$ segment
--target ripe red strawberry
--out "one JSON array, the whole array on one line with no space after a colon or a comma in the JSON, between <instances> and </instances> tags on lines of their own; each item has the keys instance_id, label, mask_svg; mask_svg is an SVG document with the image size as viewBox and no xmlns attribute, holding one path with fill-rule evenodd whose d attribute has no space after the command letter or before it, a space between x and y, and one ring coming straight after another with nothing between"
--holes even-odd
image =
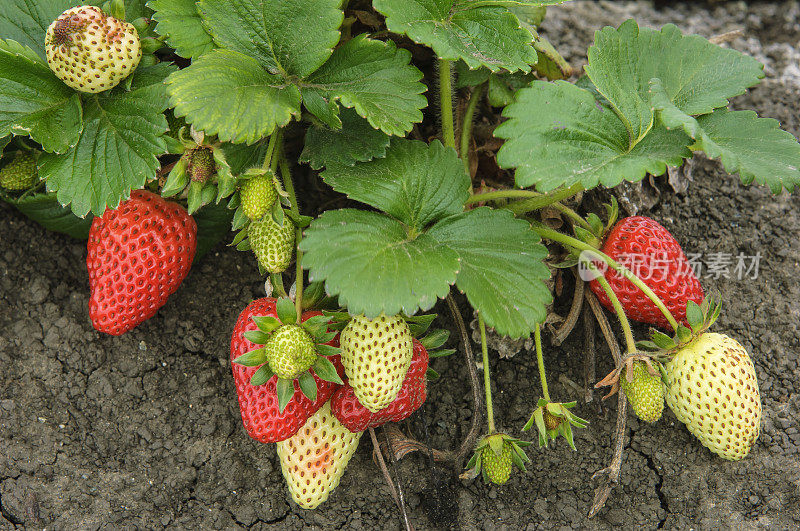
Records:
<instances>
[{"instance_id":1,"label":"ripe red strawberry","mask_svg":"<svg viewBox=\"0 0 800 531\"><path fill-rule=\"evenodd\" d=\"M427 391L425 378L429 360L427 351L421 343L414 338L412 361L397 397L386 407L374 413L363 406L356 397L353 388L347 383L336 391L331 400L331 407L334 414L340 422L352 432L361 432L371 427L377 427L389 422L400 422L416 411L425 402Z\"/></svg>"},{"instance_id":2,"label":"ripe red strawberry","mask_svg":"<svg viewBox=\"0 0 800 531\"><path fill-rule=\"evenodd\" d=\"M160 196L143 190L133 191L130 199L122 202L117 209L106 211L102 217L95 217L91 226L87 247L87 264L90 286L89 314L95 329L113 335L120 335L153 316L157 311L178 288L189 272L196 250L196 223L181 205L163 200Z\"/></svg>"},{"instance_id":3,"label":"ripe red strawberry","mask_svg":"<svg viewBox=\"0 0 800 531\"><path fill-rule=\"evenodd\" d=\"M679 244L663 226L650 218L635 216L620 220L609 233L601 249L606 254L632 271L659 297L677 320L686 324L686 307L689 299L700 305L704 298L704 291ZM651 300L632 283L609 267L605 272L605 277L622 305L627 316L633 320L669 329L668 321ZM604 307L613 311L613 307L609 298L596 280L591 280L590 287Z\"/></svg>"},{"instance_id":4,"label":"ripe red strawberry","mask_svg":"<svg viewBox=\"0 0 800 531\"><path fill-rule=\"evenodd\" d=\"M232 369L244 427L252 438L264 443L282 441L294 435L306 422L331 396L339 385L323 380L314 374L317 387L317 399L313 401L304 395L300 389L298 381L294 381L295 392L281 414L279 407L277 389L278 377L274 375L264 384L257 386L251 385L250 379L259 368L232 363ZM251 318L255 316L267 316L277 318L276 298L262 298L252 302L240 314L232 335L230 360L260 347L243 336L246 331L257 330L256 324ZM341 377L344 373L338 355L329 357ZM302 314L302 322L321 313L317 311L307 311ZM330 344L338 347L338 335Z\"/></svg>"}]
</instances>

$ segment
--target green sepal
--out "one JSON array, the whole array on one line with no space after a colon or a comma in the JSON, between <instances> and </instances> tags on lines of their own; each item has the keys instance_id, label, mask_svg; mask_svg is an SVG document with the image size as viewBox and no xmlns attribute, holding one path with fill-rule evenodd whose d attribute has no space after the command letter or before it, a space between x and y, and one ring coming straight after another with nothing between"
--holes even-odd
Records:
<instances>
[{"instance_id":1,"label":"green sepal","mask_svg":"<svg viewBox=\"0 0 800 531\"><path fill-rule=\"evenodd\" d=\"M169 174L161 192L162 197L172 197L184 189L189 181L189 177L186 173L188 163L185 157L181 157L175 164Z\"/></svg>"},{"instance_id":2,"label":"green sepal","mask_svg":"<svg viewBox=\"0 0 800 531\"><path fill-rule=\"evenodd\" d=\"M217 192L216 186L210 183L203 183L196 181L192 181L189 186L187 201L187 210L190 215L194 213L203 206L212 202L216 196Z\"/></svg>"},{"instance_id":3,"label":"green sepal","mask_svg":"<svg viewBox=\"0 0 800 531\"><path fill-rule=\"evenodd\" d=\"M307 309L312 308L325 297L324 283L320 282L311 282L305 289L303 295L302 306L304 310Z\"/></svg>"},{"instance_id":4,"label":"green sepal","mask_svg":"<svg viewBox=\"0 0 800 531\"><path fill-rule=\"evenodd\" d=\"M344 384L332 362L323 355L320 355L314 363L312 367L317 376L318 377L323 380L341 385ZM324 345L317 345L318 350Z\"/></svg>"},{"instance_id":5,"label":"green sepal","mask_svg":"<svg viewBox=\"0 0 800 531\"><path fill-rule=\"evenodd\" d=\"M691 340L692 334L688 328L681 324L679 324L677 331L677 336L680 343L685 343Z\"/></svg>"},{"instance_id":6,"label":"green sepal","mask_svg":"<svg viewBox=\"0 0 800 531\"><path fill-rule=\"evenodd\" d=\"M283 227L285 215L284 211L279 201L275 201L271 208L270 214L273 220L279 227Z\"/></svg>"},{"instance_id":7,"label":"green sepal","mask_svg":"<svg viewBox=\"0 0 800 531\"><path fill-rule=\"evenodd\" d=\"M232 361L234 363L245 366L250 367L260 366L267 362L267 356L264 348L258 348L243 354Z\"/></svg>"},{"instance_id":8,"label":"green sepal","mask_svg":"<svg viewBox=\"0 0 800 531\"><path fill-rule=\"evenodd\" d=\"M277 300L276 307L276 312L278 317L283 324L293 324L297 323L298 318L294 302L288 298L282 297Z\"/></svg>"},{"instance_id":9,"label":"green sepal","mask_svg":"<svg viewBox=\"0 0 800 531\"><path fill-rule=\"evenodd\" d=\"M101 8L103 12L121 21L125 21L126 11L125 4L123 0L110 0L104 3Z\"/></svg>"},{"instance_id":10,"label":"green sepal","mask_svg":"<svg viewBox=\"0 0 800 531\"><path fill-rule=\"evenodd\" d=\"M232 221L232 230L235 231L239 230L246 226L250 221L248 217L244 214L243 209L233 206L233 200L229 204L229 208L236 208ZM238 199L238 194L234 195L234 199Z\"/></svg>"},{"instance_id":11,"label":"green sepal","mask_svg":"<svg viewBox=\"0 0 800 531\"><path fill-rule=\"evenodd\" d=\"M236 249L243 252L250 251L251 249L251 245L249 239L245 239L236 245Z\"/></svg>"},{"instance_id":12,"label":"green sepal","mask_svg":"<svg viewBox=\"0 0 800 531\"><path fill-rule=\"evenodd\" d=\"M424 314L408 317L404 317L407 323L413 337L419 337L425 333L429 328L437 316L437 314Z\"/></svg>"},{"instance_id":13,"label":"green sepal","mask_svg":"<svg viewBox=\"0 0 800 531\"><path fill-rule=\"evenodd\" d=\"M429 351L428 354L429 358L433 358L444 357L451 355L457 351L454 349L441 349L439 350Z\"/></svg>"},{"instance_id":14,"label":"green sepal","mask_svg":"<svg viewBox=\"0 0 800 531\"><path fill-rule=\"evenodd\" d=\"M420 343L428 350L434 350L444 345L449 338L450 332L443 329L435 329L425 336L419 339Z\"/></svg>"},{"instance_id":15,"label":"green sepal","mask_svg":"<svg viewBox=\"0 0 800 531\"><path fill-rule=\"evenodd\" d=\"M140 17L130 22L134 27L139 35L143 34L147 31L149 24L149 19L146 17Z\"/></svg>"},{"instance_id":16,"label":"green sepal","mask_svg":"<svg viewBox=\"0 0 800 531\"><path fill-rule=\"evenodd\" d=\"M674 339L659 331L653 330L651 337L652 341L658 348L662 349L667 350L671 349L675 347L675 343Z\"/></svg>"},{"instance_id":17,"label":"green sepal","mask_svg":"<svg viewBox=\"0 0 800 531\"><path fill-rule=\"evenodd\" d=\"M270 368L268 364L265 364L256 371L252 376L250 380L250 384L254 386L262 385L268 382L274 375L274 371Z\"/></svg>"},{"instance_id":18,"label":"green sepal","mask_svg":"<svg viewBox=\"0 0 800 531\"><path fill-rule=\"evenodd\" d=\"M279 412L282 413L292 398L295 392L293 380L279 378L276 386L279 408Z\"/></svg>"},{"instance_id":19,"label":"green sepal","mask_svg":"<svg viewBox=\"0 0 800 531\"><path fill-rule=\"evenodd\" d=\"M312 401L316 401L318 388L317 387L316 381L313 376L310 372L307 371L299 376L298 381L300 388L302 392L308 399Z\"/></svg>"},{"instance_id":20,"label":"green sepal","mask_svg":"<svg viewBox=\"0 0 800 531\"><path fill-rule=\"evenodd\" d=\"M321 338L325 336L330 318L324 315L317 316L314 316L302 322L301 326L313 337L316 343L325 343L331 340L332 338L322 341Z\"/></svg>"},{"instance_id":21,"label":"green sepal","mask_svg":"<svg viewBox=\"0 0 800 531\"><path fill-rule=\"evenodd\" d=\"M696 333L703 326L704 316L699 305L693 300L689 300L687 303L686 316L688 322L692 330Z\"/></svg>"},{"instance_id":22,"label":"green sepal","mask_svg":"<svg viewBox=\"0 0 800 531\"><path fill-rule=\"evenodd\" d=\"M278 298L284 298L288 297L283 280L282 274L278 273L273 273L269 275L269 281Z\"/></svg>"},{"instance_id":23,"label":"green sepal","mask_svg":"<svg viewBox=\"0 0 800 531\"><path fill-rule=\"evenodd\" d=\"M636 348L640 350L655 351L660 350L663 348L658 346L655 342L651 341L644 340L640 340L635 343Z\"/></svg>"},{"instance_id":24,"label":"green sepal","mask_svg":"<svg viewBox=\"0 0 800 531\"><path fill-rule=\"evenodd\" d=\"M511 454L512 461L513 465L524 472L526 471L525 462L521 458L517 452L517 447L516 449L512 443L512 447L514 450Z\"/></svg>"},{"instance_id":25,"label":"green sepal","mask_svg":"<svg viewBox=\"0 0 800 531\"><path fill-rule=\"evenodd\" d=\"M600 217L593 213L590 213L586 218L587 223L591 226L593 232L598 238L602 237L603 232L605 227Z\"/></svg>"},{"instance_id":26,"label":"green sepal","mask_svg":"<svg viewBox=\"0 0 800 531\"><path fill-rule=\"evenodd\" d=\"M477 463L480 456L480 452L475 452L467 463L466 468L469 469L474 468Z\"/></svg>"},{"instance_id":27,"label":"green sepal","mask_svg":"<svg viewBox=\"0 0 800 531\"><path fill-rule=\"evenodd\" d=\"M337 333L336 331L330 331L326 330L313 336L314 342L319 344L323 344L327 343L331 341L336 337Z\"/></svg>"},{"instance_id":28,"label":"green sepal","mask_svg":"<svg viewBox=\"0 0 800 531\"><path fill-rule=\"evenodd\" d=\"M260 330L252 330L244 332L243 334L246 339L251 342L255 344L264 344L268 341L270 336L266 333Z\"/></svg>"},{"instance_id":29,"label":"green sepal","mask_svg":"<svg viewBox=\"0 0 800 531\"><path fill-rule=\"evenodd\" d=\"M617 220L619 215L619 206L617 201L615 197L611 196L610 204L604 204L608 220L606 227L606 231L610 230L613 227Z\"/></svg>"},{"instance_id":30,"label":"green sepal","mask_svg":"<svg viewBox=\"0 0 800 531\"><path fill-rule=\"evenodd\" d=\"M283 324L276 318L271 316L253 316L252 319L260 330L269 335Z\"/></svg>"},{"instance_id":31,"label":"green sepal","mask_svg":"<svg viewBox=\"0 0 800 531\"><path fill-rule=\"evenodd\" d=\"M440 374L436 371L433 369L429 367L426 372L426 379L429 381L434 381L439 379L440 378Z\"/></svg>"},{"instance_id":32,"label":"green sepal","mask_svg":"<svg viewBox=\"0 0 800 531\"><path fill-rule=\"evenodd\" d=\"M146 37L139 40L140 41L141 50L143 54L152 54L161 49L164 45L162 41L153 37Z\"/></svg>"},{"instance_id":33,"label":"green sepal","mask_svg":"<svg viewBox=\"0 0 800 531\"><path fill-rule=\"evenodd\" d=\"M333 356L341 354L341 348L331 346L323 343L321 344L317 344L316 347L317 351L320 356Z\"/></svg>"},{"instance_id":34,"label":"green sepal","mask_svg":"<svg viewBox=\"0 0 800 531\"><path fill-rule=\"evenodd\" d=\"M504 438L500 435L496 435L488 437L488 443L491 449L496 456L500 457L502 454L504 443Z\"/></svg>"},{"instance_id":35,"label":"green sepal","mask_svg":"<svg viewBox=\"0 0 800 531\"><path fill-rule=\"evenodd\" d=\"M290 219L294 222L297 227L303 228L308 227L314 218L310 216L300 215L296 215L290 211L284 211L284 215Z\"/></svg>"}]
</instances>

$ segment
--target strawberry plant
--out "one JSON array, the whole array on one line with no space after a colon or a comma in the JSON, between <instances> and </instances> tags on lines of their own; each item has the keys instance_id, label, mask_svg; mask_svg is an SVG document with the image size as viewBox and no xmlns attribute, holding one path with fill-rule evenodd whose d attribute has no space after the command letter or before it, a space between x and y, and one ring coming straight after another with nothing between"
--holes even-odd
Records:
<instances>
[{"instance_id":1,"label":"strawberry plant","mask_svg":"<svg viewBox=\"0 0 800 531\"><path fill-rule=\"evenodd\" d=\"M625 353L607 336L617 367L599 383L624 392L640 419L658 422L665 402L705 447L728 460L745 458L758 437L761 408L754 363L736 339L707 331L721 311L694 276L679 243L657 221L639 216L619 220L616 202L607 205L605 223L597 213L568 206L574 197L664 174L701 151L749 184L764 185L777 194L800 186L800 144L775 121L728 105L764 77L763 65L751 57L668 25L658 30L642 28L633 20L598 30L580 78L537 29L553 0L122 0L83 6L71 0L6 0L0 7L0 197L46 227L89 240L90 318L99 331L120 335L153 316L185 278L192 263L222 239L252 256L268 282L269 294L245 307L232 331L230 360L244 428L257 441L274 444L294 502L310 510L326 500L339 481L364 432L409 417L427 399L432 360L448 354L446 333L430 329L433 308L446 298L464 342L465 364L474 371L468 339L452 291L460 292L476 319L480 337L486 426L479 425L481 401L476 399L472 430L458 452L444 452L466 476L503 484L528 461L527 442L508 433L536 429L540 448L562 437L576 450L574 431L588 425L572 411L578 402L553 400L547 385L541 331L555 300L549 280L565 267L576 270L576 294L584 293L579 271L590 275L588 300L613 312L624 334ZM493 409L488 332L513 339L533 336L542 390L535 407L526 426L499 426ZM504 180L487 185L474 146L472 123L478 115L493 116L493 108L502 108L491 162ZM630 319L658 327L648 340L636 342ZM321 188L343 208L324 208L312 194ZM566 222L559 231L547 224L546 210L556 210ZM622 262L632 253L647 258L636 270ZM477 398L479 381L470 378Z\"/></svg>"}]
</instances>

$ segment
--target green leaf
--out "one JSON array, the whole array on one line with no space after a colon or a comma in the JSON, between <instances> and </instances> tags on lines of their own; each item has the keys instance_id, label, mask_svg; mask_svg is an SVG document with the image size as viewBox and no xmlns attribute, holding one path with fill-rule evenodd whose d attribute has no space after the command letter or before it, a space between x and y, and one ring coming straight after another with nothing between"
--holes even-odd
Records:
<instances>
[{"instance_id":1,"label":"green leaf","mask_svg":"<svg viewBox=\"0 0 800 531\"><path fill-rule=\"evenodd\" d=\"M265 364L256 371L252 376L250 380L250 384L254 386L262 385L268 382L274 375L274 371L270 368L268 364Z\"/></svg>"},{"instance_id":2,"label":"green leaf","mask_svg":"<svg viewBox=\"0 0 800 531\"><path fill-rule=\"evenodd\" d=\"M335 97L328 95L324 95L315 89L303 88L301 92L303 103L307 110L323 123L332 129L337 130L342 129L342 122L339 116L339 106Z\"/></svg>"},{"instance_id":3,"label":"green leaf","mask_svg":"<svg viewBox=\"0 0 800 531\"><path fill-rule=\"evenodd\" d=\"M464 204L468 198L470 181L454 149L446 148L436 139L431 144L403 139L393 139L385 158L357 164L353 167L341 166L330 166L322 175L323 179L337 191L346 194L352 199L366 203L387 213L417 230L421 230L430 223L446 216L462 212Z\"/></svg>"},{"instance_id":4,"label":"green leaf","mask_svg":"<svg viewBox=\"0 0 800 531\"><path fill-rule=\"evenodd\" d=\"M370 39L363 35L359 35L338 48L326 63L301 84L305 92L316 92L330 100L338 99L345 107L354 108L360 116L366 118L373 127L391 135L403 136L412 129L414 123L422 122L423 117L421 110L427 106L426 98L422 94L427 88L420 81L422 74L418 69L410 64L411 56L410 51L397 47L392 41L384 42Z\"/></svg>"},{"instance_id":5,"label":"green leaf","mask_svg":"<svg viewBox=\"0 0 800 531\"><path fill-rule=\"evenodd\" d=\"M503 115L510 119L496 128L495 135L508 140L498 152L498 162L502 168L516 167L516 184L521 187L535 186L543 192L580 183L588 190L600 184L610 187L618 185L623 179L634 182L640 180L648 173L658 176L666 171L667 165L677 166L692 155L687 146L692 141L681 131L656 127L644 138L631 148L629 136L625 126L616 114L599 103L590 92L564 81L548 82L534 81L531 86L520 90L514 103L505 108Z\"/></svg>"},{"instance_id":6,"label":"green leaf","mask_svg":"<svg viewBox=\"0 0 800 531\"><path fill-rule=\"evenodd\" d=\"M319 356L314 363L313 368L318 377L323 380L343 385L343 382L339 376L334 365L330 360L323 356Z\"/></svg>"},{"instance_id":7,"label":"green leaf","mask_svg":"<svg viewBox=\"0 0 800 531\"><path fill-rule=\"evenodd\" d=\"M596 33L594 45L589 48L586 72L596 87L610 102L622 119L634 143L645 136L653 125L653 111L649 92L651 79L659 78L670 101L686 114L695 115L710 113L713 109L726 106L729 98L742 94L764 77L763 66L758 61L735 50L722 48L697 35L684 36L677 27L671 24L665 26L659 31L639 28L635 20L628 20L617 29L606 27Z\"/></svg>"},{"instance_id":8,"label":"green leaf","mask_svg":"<svg viewBox=\"0 0 800 531\"><path fill-rule=\"evenodd\" d=\"M463 59L471 69L484 65L494 71L502 69L530 71L530 64L536 63L537 55L531 44L532 38L531 33L520 27L519 19L505 7L496 7L479 1L465 0L373 0L373 7L386 16L386 23L389 31L407 35L416 42L431 47L440 58L451 60Z\"/></svg>"},{"instance_id":9,"label":"green leaf","mask_svg":"<svg viewBox=\"0 0 800 531\"><path fill-rule=\"evenodd\" d=\"M313 376L310 372L307 371L299 376L298 381L300 388L302 392L308 399L312 401L316 401L318 388L317 387L316 381Z\"/></svg>"},{"instance_id":10,"label":"green leaf","mask_svg":"<svg viewBox=\"0 0 800 531\"><path fill-rule=\"evenodd\" d=\"M279 378L277 382L277 393L279 408L279 412L282 414L286 406L293 396L295 391L294 385L294 381L281 378Z\"/></svg>"},{"instance_id":11,"label":"green leaf","mask_svg":"<svg viewBox=\"0 0 800 531\"><path fill-rule=\"evenodd\" d=\"M420 309L429 310L439 297L444 297L455 280L459 268L458 255L425 232L410 238L405 226L393 219L378 213L347 209L326 212L312 223L299 246L304 253L303 264L309 271L309 281L326 281L326 291L331 295L339 295L339 302L354 314L365 314L371 319L382 313L393 315L403 312L410 315Z\"/></svg>"},{"instance_id":12,"label":"green leaf","mask_svg":"<svg viewBox=\"0 0 800 531\"><path fill-rule=\"evenodd\" d=\"M251 330L246 332L242 335L249 341L255 344L266 344L270 337L270 335L260 330Z\"/></svg>"},{"instance_id":13,"label":"green leaf","mask_svg":"<svg viewBox=\"0 0 800 531\"><path fill-rule=\"evenodd\" d=\"M275 75L304 77L318 69L330 56L340 37L339 28L342 23L344 15L340 8L342 0L200 0L198 5L207 27L216 42L227 49L239 52L258 60L261 65Z\"/></svg>"},{"instance_id":14,"label":"green leaf","mask_svg":"<svg viewBox=\"0 0 800 531\"><path fill-rule=\"evenodd\" d=\"M300 115L300 92L294 85L287 85L280 76L269 73L254 59L237 52L228 50L214 50L196 59L191 66L174 73L166 80L170 97L170 105L175 108L175 114L206 133L218 135L221 141L251 144L271 134L276 128L285 126L294 115Z\"/></svg>"},{"instance_id":15,"label":"green leaf","mask_svg":"<svg viewBox=\"0 0 800 531\"><path fill-rule=\"evenodd\" d=\"M462 61L460 61L455 64L455 77L454 88L459 89L477 86L489 80L492 73L488 68L482 67L475 69L471 69Z\"/></svg>"},{"instance_id":16,"label":"green leaf","mask_svg":"<svg viewBox=\"0 0 800 531\"><path fill-rule=\"evenodd\" d=\"M548 252L537 235L526 221L517 219L508 211L482 207L444 220L433 227L428 234L459 253L461 266L456 283L458 288L465 293L471 305L483 315L487 325L495 329L501 335L513 337L527 337L537 324L543 323L546 315L546 307L552 300L551 294L544 281L550 277L550 273L544 262Z\"/></svg>"},{"instance_id":17,"label":"green leaf","mask_svg":"<svg viewBox=\"0 0 800 531\"><path fill-rule=\"evenodd\" d=\"M157 156L165 152L166 146L162 136L168 128L163 112L167 106L163 80L175 67L164 63L149 67L140 67L136 70L129 92L121 86L104 93L87 97L84 101L84 127L77 144L62 157L46 153L40 158L40 175L47 178L48 189L57 191L58 200L64 205L69 204L76 215L84 217L89 211L99 216L108 208L116 208L121 200L129 196L131 190L142 188L147 179L154 179L160 165Z\"/></svg>"},{"instance_id":18,"label":"green leaf","mask_svg":"<svg viewBox=\"0 0 800 531\"><path fill-rule=\"evenodd\" d=\"M352 166L359 162L366 162L376 158L384 157L390 142L390 137L385 133L372 127L366 120L362 118L352 109L344 109L341 114L341 128L337 130L324 126L313 126L308 129L305 138L305 145L300 157L301 162L307 162L313 169L318 170L324 167L333 165L342 166Z\"/></svg>"},{"instance_id":19,"label":"green leaf","mask_svg":"<svg viewBox=\"0 0 800 531\"><path fill-rule=\"evenodd\" d=\"M213 49L214 43L212 38L203 25L202 19L198 10L196 0L150 0L147 5L155 11L153 18L157 23L155 30L159 35L166 36L166 41L169 46L175 49L176 54L185 58L193 59Z\"/></svg>"},{"instance_id":20,"label":"green leaf","mask_svg":"<svg viewBox=\"0 0 800 531\"><path fill-rule=\"evenodd\" d=\"M197 261L210 251L213 247L227 236L230 230L230 224L233 216L233 212L223 205L216 205L212 204L204 207L192 215L197 225L197 247L194 260Z\"/></svg>"},{"instance_id":21,"label":"green leaf","mask_svg":"<svg viewBox=\"0 0 800 531\"><path fill-rule=\"evenodd\" d=\"M710 158L720 158L726 170L732 173L739 173L742 182L749 184L753 182L768 186L773 193L779 193L784 189L791 191L800 184L800 146L791 133L781 130L776 120L758 117L754 111L729 111L725 109L718 109L712 113L697 118L698 125L702 128L702 134L693 148L704 150Z\"/></svg>"},{"instance_id":22,"label":"green leaf","mask_svg":"<svg viewBox=\"0 0 800 531\"><path fill-rule=\"evenodd\" d=\"M33 50L20 46L17 42L0 40L0 137L13 133L17 135L29 135L35 141L40 143L45 151L64 153L78 142L82 126L82 112L80 96L57 78L44 60L37 56Z\"/></svg>"},{"instance_id":23,"label":"green leaf","mask_svg":"<svg viewBox=\"0 0 800 531\"><path fill-rule=\"evenodd\" d=\"M420 339L420 343L428 350L435 350L442 346L448 340L450 333L449 331L442 329L437 329Z\"/></svg>"},{"instance_id":24,"label":"green leaf","mask_svg":"<svg viewBox=\"0 0 800 531\"><path fill-rule=\"evenodd\" d=\"M259 366L267 362L267 356L264 348L259 348L245 353L233 360L231 362L241 365L251 367Z\"/></svg>"},{"instance_id":25,"label":"green leaf","mask_svg":"<svg viewBox=\"0 0 800 531\"><path fill-rule=\"evenodd\" d=\"M91 225L93 217L80 218L74 215L70 209L61 205L53 194L42 193L28 196L12 202L16 208L26 216L44 227L45 229L65 234L78 239L87 239Z\"/></svg>"},{"instance_id":26,"label":"green leaf","mask_svg":"<svg viewBox=\"0 0 800 531\"><path fill-rule=\"evenodd\" d=\"M221 148L230 167L231 172L236 175L243 173L246 169L257 166L261 167L267 151L268 141L264 139L252 145L224 143Z\"/></svg>"},{"instance_id":27,"label":"green leaf","mask_svg":"<svg viewBox=\"0 0 800 531\"><path fill-rule=\"evenodd\" d=\"M284 325L293 324L297 323L298 317L294 303L291 299L282 297L277 300L276 305L276 311L278 318Z\"/></svg>"}]
</instances>

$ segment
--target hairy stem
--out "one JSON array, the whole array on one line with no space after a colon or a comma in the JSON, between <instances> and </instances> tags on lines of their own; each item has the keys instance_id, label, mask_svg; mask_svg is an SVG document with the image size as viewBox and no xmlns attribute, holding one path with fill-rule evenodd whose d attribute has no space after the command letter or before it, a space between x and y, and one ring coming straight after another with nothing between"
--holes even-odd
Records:
<instances>
[{"instance_id":1,"label":"hairy stem","mask_svg":"<svg viewBox=\"0 0 800 531\"><path fill-rule=\"evenodd\" d=\"M486 401L487 421L490 434L496 432L493 413L493 408L491 392L491 383L486 334L485 324L481 314L478 311L478 322L480 331L484 379L485 395Z\"/></svg>"},{"instance_id":2,"label":"hairy stem","mask_svg":"<svg viewBox=\"0 0 800 531\"><path fill-rule=\"evenodd\" d=\"M573 196L584 190L583 184L578 183L567 188L563 188L552 192L548 194L541 194L537 197L533 196L529 199L512 204L506 207L516 215L518 215L541 209L552 204L560 202Z\"/></svg>"},{"instance_id":3,"label":"hairy stem","mask_svg":"<svg viewBox=\"0 0 800 531\"><path fill-rule=\"evenodd\" d=\"M485 83L475 87L470 99L463 118L460 141L460 155L464 164L466 172L469 174L470 170L469 157L469 148L475 111L484 91Z\"/></svg>"},{"instance_id":4,"label":"hairy stem","mask_svg":"<svg viewBox=\"0 0 800 531\"><path fill-rule=\"evenodd\" d=\"M295 245L296 249L296 275L295 284L296 288L295 299L295 304L298 316L302 315L303 282L302 253L298 247L302 238L302 229L296 225ZM274 157L280 161L280 172L282 177L284 188L289 195L291 213L297 218L300 216L298 203L293 183L291 176L288 162L282 149L278 157Z\"/></svg>"},{"instance_id":5,"label":"hairy stem","mask_svg":"<svg viewBox=\"0 0 800 531\"><path fill-rule=\"evenodd\" d=\"M551 402L549 393L544 364L542 346L540 326L537 323L534 333L538 367L542 388L544 398L547 402Z\"/></svg>"},{"instance_id":6,"label":"hairy stem","mask_svg":"<svg viewBox=\"0 0 800 531\"><path fill-rule=\"evenodd\" d=\"M567 247L587 252L593 259L597 259L602 261L636 286L656 305L665 317L673 329L677 330L678 324L673 315L657 295L640 279L629 270L599 250L584 242L548 228L541 224L534 222L532 225L533 229L542 237L559 243Z\"/></svg>"},{"instance_id":7,"label":"hairy stem","mask_svg":"<svg viewBox=\"0 0 800 531\"><path fill-rule=\"evenodd\" d=\"M443 141L445 146L455 149L455 140L452 95L451 70L451 64L449 60L440 59L439 64L440 100Z\"/></svg>"}]
</instances>

